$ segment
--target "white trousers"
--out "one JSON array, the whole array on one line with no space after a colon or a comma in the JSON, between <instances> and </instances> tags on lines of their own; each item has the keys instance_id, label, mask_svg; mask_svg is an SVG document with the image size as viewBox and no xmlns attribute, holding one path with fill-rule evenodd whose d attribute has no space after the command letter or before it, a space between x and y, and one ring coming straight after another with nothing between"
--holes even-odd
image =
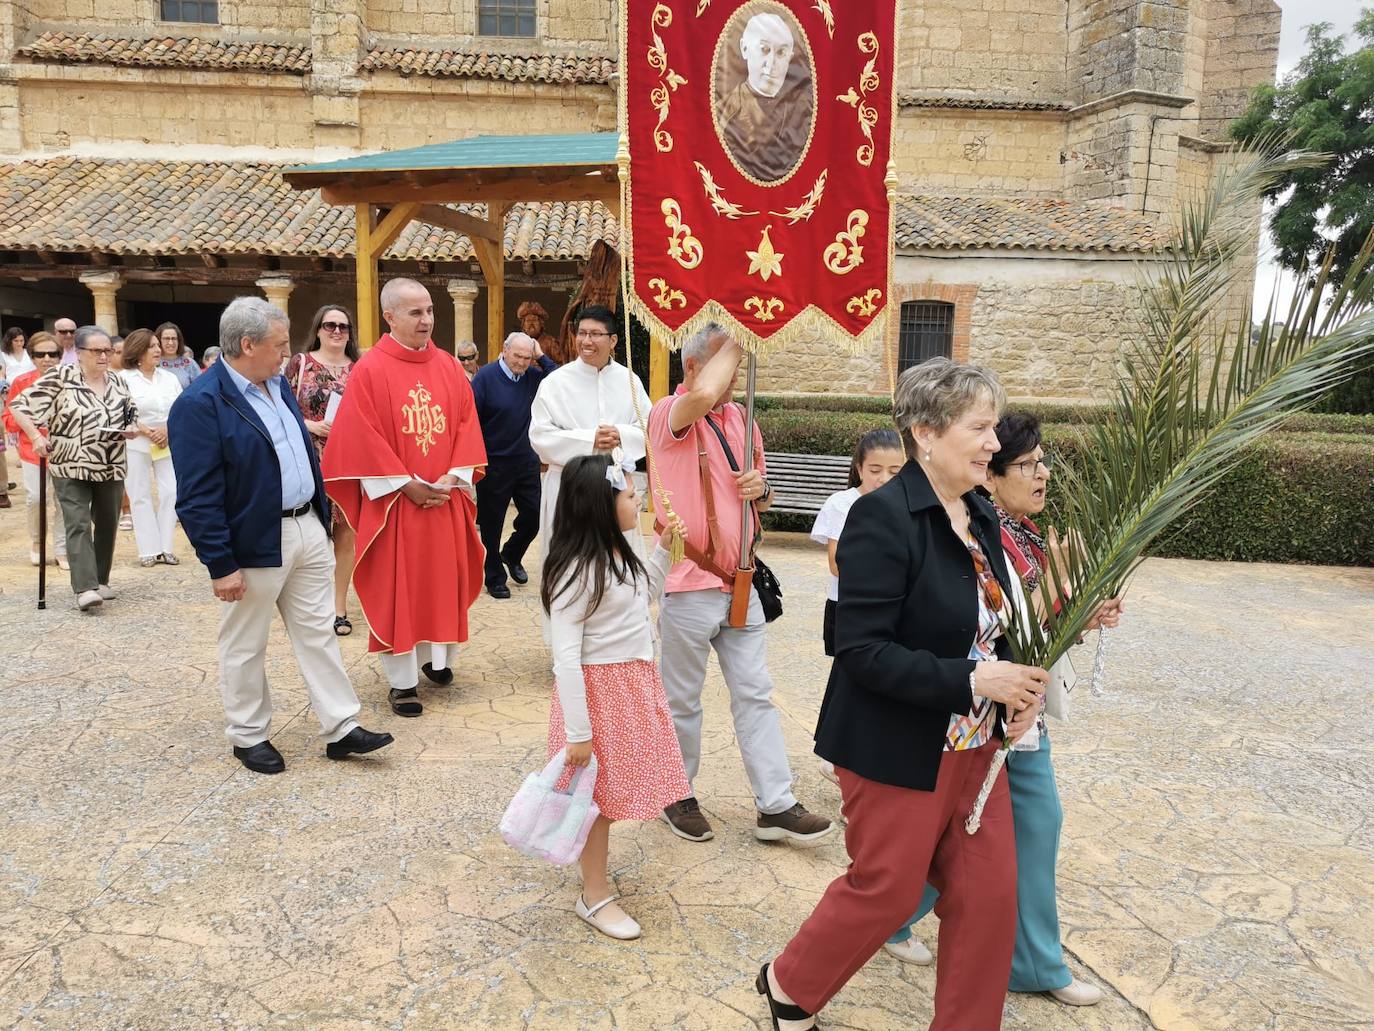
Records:
<instances>
[{"instance_id":1,"label":"white trousers","mask_svg":"<svg viewBox=\"0 0 1374 1031\"><path fill-rule=\"evenodd\" d=\"M661 674L689 782L695 780L700 765L703 712L701 698L710 651L715 650L728 691L736 738L759 812L770 814L783 812L797 803L791 790L792 776L777 710L771 700L773 685L766 664L766 624L756 591L751 593L745 628L729 627L730 594L708 589L667 594L660 605Z\"/></svg>"},{"instance_id":2,"label":"white trousers","mask_svg":"<svg viewBox=\"0 0 1374 1031\"><path fill-rule=\"evenodd\" d=\"M26 494L28 525L32 551L38 552L39 548L39 503L40 465L22 462L21 467L22 480ZM66 557L67 548L64 517L56 493L50 471L47 476L48 523L55 556Z\"/></svg>"},{"instance_id":3,"label":"white trousers","mask_svg":"<svg viewBox=\"0 0 1374 1031\"><path fill-rule=\"evenodd\" d=\"M458 644L437 644L421 641L412 651L396 654L386 652L378 653L383 673L392 689L403 691L417 687L422 663L421 656L428 655L431 666L435 671L450 668L450 657L457 658Z\"/></svg>"},{"instance_id":4,"label":"white trousers","mask_svg":"<svg viewBox=\"0 0 1374 1031\"><path fill-rule=\"evenodd\" d=\"M247 747L268 739L272 712L269 686L265 671L266 649L274 607L280 612L325 741L336 741L356 727L360 704L342 662L338 641L333 631L335 558L327 533L312 509L304 516L281 520L281 567L242 569L247 591L241 600L222 604L218 643L221 688L227 723L226 735L235 746Z\"/></svg>"},{"instance_id":5,"label":"white trousers","mask_svg":"<svg viewBox=\"0 0 1374 1031\"><path fill-rule=\"evenodd\" d=\"M170 454L154 462L150 453L129 448L127 454L126 491L129 497L136 543L140 558L154 558L161 554L173 554L176 520L175 507L177 495L175 474ZM155 505L153 496L153 483L156 479L157 497Z\"/></svg>"}]
</instances>

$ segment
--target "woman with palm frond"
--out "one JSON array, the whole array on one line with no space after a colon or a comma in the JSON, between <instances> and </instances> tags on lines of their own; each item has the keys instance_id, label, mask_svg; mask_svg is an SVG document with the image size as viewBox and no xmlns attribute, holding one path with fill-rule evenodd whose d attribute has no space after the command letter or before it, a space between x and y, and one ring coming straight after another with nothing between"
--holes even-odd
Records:
<instances>
[{"instance_id":1,"label":"woman with palm frond","mask_svg":"<svg viewBox=\"0 0 1374 1031\"><path fill-rule=\"evenodd\" d=\"M1033 729L1018 743L1007 760L1008 786L1011 796L1017 860L1017 928L1009 991L1046 993L1069 1005L1094 1005L1103 997L1097 985L1076 981L1063 959L1057 910L1055 874L1063 814L1051 761L1050 744L1043 709ZM1007 559L1032 599L1040 599L1039 588L1050 561L1064 562L1064 547L1052 532L1046 538L1031 517L1045 509L1051 461L1043 446L1039 422L1033 415L1010 411L997 423L996 432L1001 448L989 461L989 489ZM912 926L933 909L939 893L928 884L917 913L890 938L884 949L898 958L923 965L931 962L930 952L912 935ZM1122 607L1119 598L1103 603L1090 626L1116 627Z\"/></svg>"},{"instance_id":2,"label":"woman with palm frond","mask_svg":"<svg viewBox=\"0 0 1374 1031\"><path fill-rule=\"evenodd\" d=\"M767 996L775 1025L802 1031L916 905L926 878L945 890L938 904L942 961L935 992L935 1027L979 1031L999 1027L1013 952L1016 900L1015 849L1010 797L1004 783L992 793L983 837L971 848L962 823L1002 737L1014 740L1033 726L1048 679L1046 670L1017 664L1001 625L1015 587L1006 565L997 518L990 503L977 492L1000 445L994 431L1006 396L997 379L985 369L937 358L904 372L894 394L894 416L910 459L895 479L854 502L838 547L839 595L836 616L836 654L816 730L817 753L834 764L844 800L850 868L834 882L784 951L760 972L756 988Z\"/></svg>"}]
</instances>

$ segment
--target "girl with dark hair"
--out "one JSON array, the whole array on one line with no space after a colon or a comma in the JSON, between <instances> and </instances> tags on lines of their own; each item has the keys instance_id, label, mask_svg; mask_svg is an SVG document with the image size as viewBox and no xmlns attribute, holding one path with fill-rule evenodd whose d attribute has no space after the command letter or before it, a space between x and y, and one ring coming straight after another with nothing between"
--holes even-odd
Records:
<instances>
[{"instance_id":1,"label":"girl with dark hair","mask_svg":"<svg viewBox=\"0 0 1374 1031\"><path fill-rule=\"evenodd\" d=\"M302 410L305 424L317 452L321 459L331 426L328 418L331 401L336 395L341 399L352 365L359 357L353 318L349 309L344 305L326 304L316 312L302 350L289 358L284 374ZM356 542L355 534L336 506L333 510L333 545L336 559L335 582L335 634L345 636L352 634L352 625L347 615L347 597L355 560Z\"/></svg>"},{"instance_id":2,"label":"girl with dark hair","mask_svg":"<svg viewBox=\"0 0 1374 1031\"><path fill-rule=\"evenodd\" d=\"M823 622L823 637L826 656L835 656L834 624L838 590L837 546L850 509L858 498L881 487L898 474L905 463L905 456L900 437L894 429L877 429L868 432L858 442L852 459L847 489L832 495L826 500L817 516L810 535L812 540L827 547L830 578Z\"/></svg>"},{"instance_id":3,"label":"girl with dark hair","mask_svg":"<svg viewBox=\"0 0 1374 1031\"><path fill-rule=\"evenodd\" d=\"M628 535L637 535L641 503L632 477L606 454L575 457L565 466L542 578L541 601L549 619L557 704L551 706L548 739L548 757L566 750L565 782L595 754L597 765L593 797L601 813L589 833L580 860L583 889L575 907L578 917L609 937L626 940L640 937L640 925L617 906L608 871L608 835L612 821L659 819L665 806L691 794L664 689L654 659L654 639L648 604L661 594L671 563L667 548L680 520L665 529L648 561L641 561Z\"/></svg>"},{"instance_id":4,"label":"girl with dark hair","mask_svg":"<svg viewBox=\"0 0 1374 1031\"><path fill-rule=\"evenodd\" d=\"M200 374L201 370L185 341L184 335L176 323L164 322L155 329L153 334L161 350L162 356L158 366L174 374L183 389L190 386L191 382Z\"/></svg>"},{"instance_id":5,"label":"girl with dark hair","mask_svg":"<svg viewBox=\"0 0 1374 1031\"><path fill-rule=\"evenodd\" d=\"M4 362L0 370L0 380L8 380L12 383L20 375L33 371L36 367L26 348L26 334L22 328L14 326L5 331L2 345L0 345L0 361Z\"/></svg>"}]
</instances>

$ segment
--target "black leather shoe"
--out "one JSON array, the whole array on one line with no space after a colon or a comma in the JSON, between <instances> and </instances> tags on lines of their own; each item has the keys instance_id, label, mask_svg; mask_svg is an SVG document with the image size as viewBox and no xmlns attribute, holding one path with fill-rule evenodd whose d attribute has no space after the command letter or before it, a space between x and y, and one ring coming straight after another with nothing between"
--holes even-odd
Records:
<instances>
[{"instance_id":1,"label":"black leather shoe","mask_svg":"<svg viewBox=\"0 0 1374 1031\"><path fill-rule=\"evenodd\" d=\"M488 592L493 598L505 600L511 598L511 592L509 588L506 584L492 584L487 587Z\"/></svg>"},{"instance_id":2,"label":"black leather shoe","mask_svg":"<svg viewBox=\"0 0 1374 1031\"><path fill-rule=\"evenodd\" d=\"M424 663L421 668L425 676L434 684L438 686L447 686L452 683L454 676L451 668L446 668L435 670L430 663Z\"/></svg>"},{"instance_id":3,"label":"black leather shoe","mask_svg":"<svg viewBox=\"0 0 1374 1031\"><path fill-rule=\"evenodd\" d=\"M512 580L519 585L524 585L528 583L529 578L526 570L520 562L513 561L502 554L502 561L507 569Z\"/></svg>"},{"instance_id":4,"label":"black leather shoe","mask_svg":"<svg viewBox=\"0 0 1374 1031\"><path fill-rule=\"evenodd\" d=\"M233 754L246 768L254 772L265 774L276 774L284 772L286 767L283 757L270 741L264 741L248 747L233 746Z\"/></svg>"},{"instance_id":5,"label":"black leather shoe","mask_svg":"<svg viewBox=\"0 0 1374 1031\"><path fill-rule=\"evenodd\" d=\"M326 756L331 759L343 759L352 754L364 754L375 751L392 743L394 739L390 733L375 733L360 727L355 727L342 738L326 745Z\"/></svg>"}]
</instances>

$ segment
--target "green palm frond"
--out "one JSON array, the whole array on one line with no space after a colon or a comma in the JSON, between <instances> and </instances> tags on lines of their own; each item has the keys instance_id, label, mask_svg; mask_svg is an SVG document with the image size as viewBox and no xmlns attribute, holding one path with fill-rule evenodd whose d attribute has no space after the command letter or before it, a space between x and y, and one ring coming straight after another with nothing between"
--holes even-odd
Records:
<instances>
[{"instance_id":1,"label":"green palm frond","mask_svg":"<svg viewBox=\"0 0 1374 1031\"><path fill-rule=\"evenodd\" d=\"M1329 282L1330 262L1300 285L1286 313L1271 307L1255 334L1248 305L1235 309L1224 323L1216 316L1241 270L1261 193L1286 170L1321 162L1320 156L1283 154L1274 146L1242 155L1233 170L1218 176L1208 194L1186 205L1178 241L1142 291L1141 335L1130 349L1105 422L1081 432L1079 460L1055 467L1061 524L1073 535L1064 570L1052 564L1041 584L1048 625L1027 617L1013 619L1006 629L1020 661L1048 667L1080 638L1101 602L1120 594L1157 536L1195 506L1241 459L1243 448L1343 380L1374 353L1374 269L1374 234L1366 243L1342 283ZM1053 602L1067 588L1068 597L1055 612Z\"/></svg>"}]
</instances>

